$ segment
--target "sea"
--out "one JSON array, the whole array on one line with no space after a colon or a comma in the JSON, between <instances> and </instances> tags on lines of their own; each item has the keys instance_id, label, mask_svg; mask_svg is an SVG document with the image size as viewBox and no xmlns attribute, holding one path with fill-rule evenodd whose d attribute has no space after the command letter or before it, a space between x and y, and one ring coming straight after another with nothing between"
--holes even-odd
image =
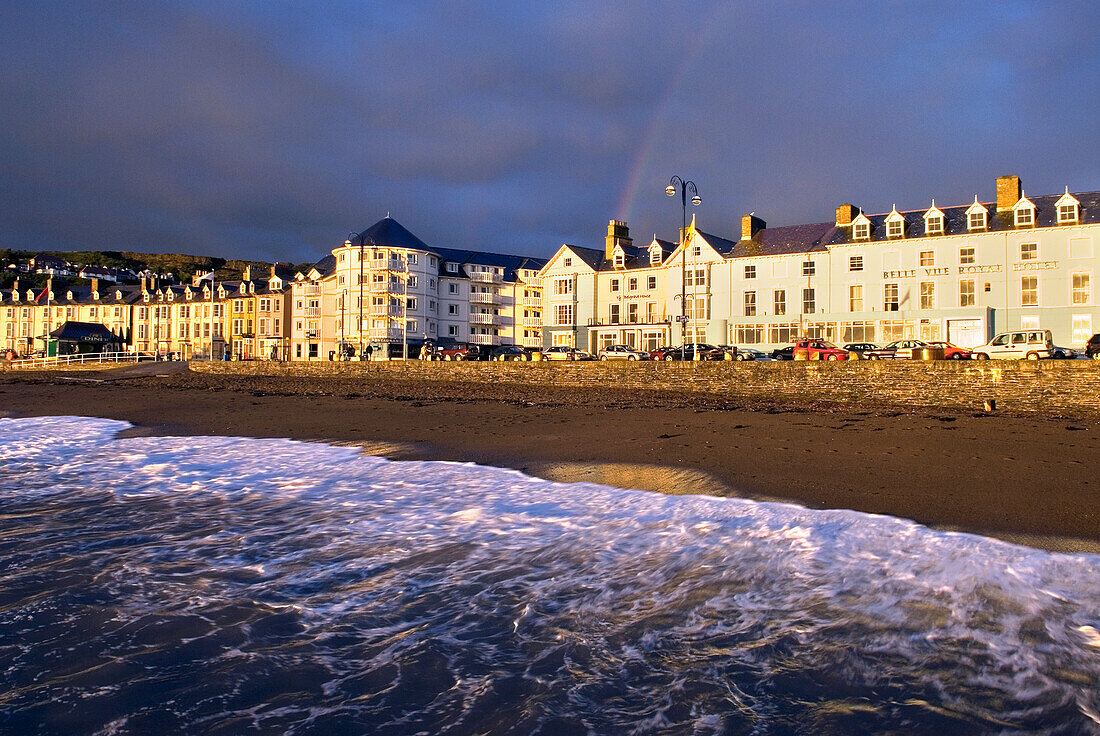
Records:
<instances>
[{"instance_id":1,"label":"sea","mask_svg":"<svg viewBox=\"0 0 1100 736\"><path fill-rule=\"evenodd\" d=\"M125 423L89 417L0 418L0 734L1100 734L1100 555L1047 552L970 534L936 531L899 518L739 499L657 493L537 479L516 471L459 463L389 461L350 447L272 439L131 436Z\"/></svg>"}]
</instances>

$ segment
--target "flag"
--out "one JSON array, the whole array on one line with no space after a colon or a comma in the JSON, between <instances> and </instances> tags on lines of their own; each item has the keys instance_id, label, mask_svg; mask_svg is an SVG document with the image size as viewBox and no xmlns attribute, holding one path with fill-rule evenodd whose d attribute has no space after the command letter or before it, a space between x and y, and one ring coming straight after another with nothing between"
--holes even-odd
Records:
<instances>
[{"instance_id":1,"label":"flag","mask_svg":"<svg viewBox=\"0 0 1100 736\"><path fill-rule=\"evenodd\" d=\"M209 281L212 283L214 280L215 271L212 271L204 275L196 277L196 283L200 283L204 281Z\"/></svg>"},{"instance_id":2,"label":"flag","mask_svg":"<svg viewBox=\"0 0 1100 736\"><path fill-rule=\"evenodd\" d=\"M35 298L35 303L40 302L43 298L47 296L49 292L49 288L44 288Z\"/></svg>"}]
</instances>

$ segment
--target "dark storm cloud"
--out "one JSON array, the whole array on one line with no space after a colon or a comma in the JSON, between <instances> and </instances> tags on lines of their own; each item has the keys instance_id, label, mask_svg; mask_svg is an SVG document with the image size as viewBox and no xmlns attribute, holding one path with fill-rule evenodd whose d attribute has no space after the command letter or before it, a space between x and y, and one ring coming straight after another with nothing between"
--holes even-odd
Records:
<instances>
[{"instance_id":1,"label":"dark storm cloud","mask_svg":"<svg viewBox=\"0 0 1100 736\"><path fill-rule=\"evenodd\" d=\"M472 3L225 3L151 4L82 2L7 6L0 14L0 247L176 251L299 261L317 258L346 236L390 212L428 243L548 255L562 242L599 245L608 218L628 218L635 238L674 237L680 212L661 190L674 172L697 181L705 202L697 211L704 229L731 235L741 214L754 209L772 224L823 221L846 199L872 210L988 198L996 175L1017 172L1033 194L1100 188L1093 142L1097 139L1098 21L1090 3L1000 3L987 7L955 3L548 3L543 5Z\"/></svg>"}]
</instances>

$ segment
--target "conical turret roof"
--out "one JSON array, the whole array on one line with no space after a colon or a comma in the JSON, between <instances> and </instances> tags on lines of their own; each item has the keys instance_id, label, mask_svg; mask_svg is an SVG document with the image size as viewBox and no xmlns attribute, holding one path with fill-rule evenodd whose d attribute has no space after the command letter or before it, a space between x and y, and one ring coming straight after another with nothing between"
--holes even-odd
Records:
<instances>
[{"instance_id":1,"label":"conical turret roof","mask_svg":"<svg viewBox=\"0 0 1100 736\"><path fill-rule=\"evenodd\" d=\"M362 232L351 236L347 239L355 246L379 246L393 248L405 248L421 250L431 250L428 246L397 221L387 216Z\"/></svg>"}]
</instances>

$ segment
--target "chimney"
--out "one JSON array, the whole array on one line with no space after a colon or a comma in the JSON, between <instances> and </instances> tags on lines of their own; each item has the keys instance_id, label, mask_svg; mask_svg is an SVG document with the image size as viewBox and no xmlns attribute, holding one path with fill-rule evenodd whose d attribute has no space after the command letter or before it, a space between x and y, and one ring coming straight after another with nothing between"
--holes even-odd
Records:
<instances>
[{"instance_id":1,"label":"chimney","mask_svg":"<svg viewBox=\"0 0 1100 736\"><path fill-rule=\"evenodd\" d=\"M13 292L17 293L19 290L19 279L17 276L14 280L13 287Z\"/></svg>"},{"instance_id":2,"label":"chimney","mask_svg":"<svg viewBox=\"0 0 1100 736\"><path fill-rule=\"evenodd\" d=\"M140 282L141 290L144 294L148 289L148 284L146 276L142 275L140 278Z\"/></svg>"},{"instance_id":3,"label":"chimney","mask_svg":"<svg viewBox=\"0 0 1100 736\"><path fill-rule=\"evenodd\" d=\"M851 225L859 210L853 205L848 202L836 208L836 226L842 226Z\"/></svg>"},{"instance_id":4,"label":"chimney","mask_svg":"<svg viewBox=\"0 0 1100 736\"><path fill-rule=\"evenodd\" d=\"M91 278L91 290L93 295L97 294L99 289L98 288L99 278Z\"/></svg>"},{"instance_id":5,"label":"chimney","mask_svg":"<svg viewBox=\"0 0 1100 736\"><path fill-rule=\"evenodd\" d=\"M766 228L766 222L760 218L756 217L753 212L741 218L741 240L751 239L757 232Z\"/></svg>"},{"instance_id":6,"label":"chimney","mask_svg":"<svg viewBox=\"0 0 1100 736\"><path fill-rule=\"evenodd\" d=\"M270 267L269 279L276 279L276 269L277 263L273 263Z\"/></svg>"},{"instance_id":7,"label":"chimney","mask_svg":"<svg viewBox=\"0 0 1100 736\"><path fill-rule=\"evenodd\" d=\"M629 236L629 229L626 222L615 220L610 220L605 241L605 258L610 261L613 256L613 252L616 245L628 246L632 245L632 240Z\"/></svg>"},{"instance_id":8,"label":"chimney","mask_svg":"<svg viewBox=\"0 0 1100 736\"><path fill-rule=\"evenodd\" d=\"M1021 198L1021 183L1019 177L1014 175L1007 175L996 178L996 193L997 197L996 208L998 212L1010 211Z\"/></svg>"}]
</instances>

